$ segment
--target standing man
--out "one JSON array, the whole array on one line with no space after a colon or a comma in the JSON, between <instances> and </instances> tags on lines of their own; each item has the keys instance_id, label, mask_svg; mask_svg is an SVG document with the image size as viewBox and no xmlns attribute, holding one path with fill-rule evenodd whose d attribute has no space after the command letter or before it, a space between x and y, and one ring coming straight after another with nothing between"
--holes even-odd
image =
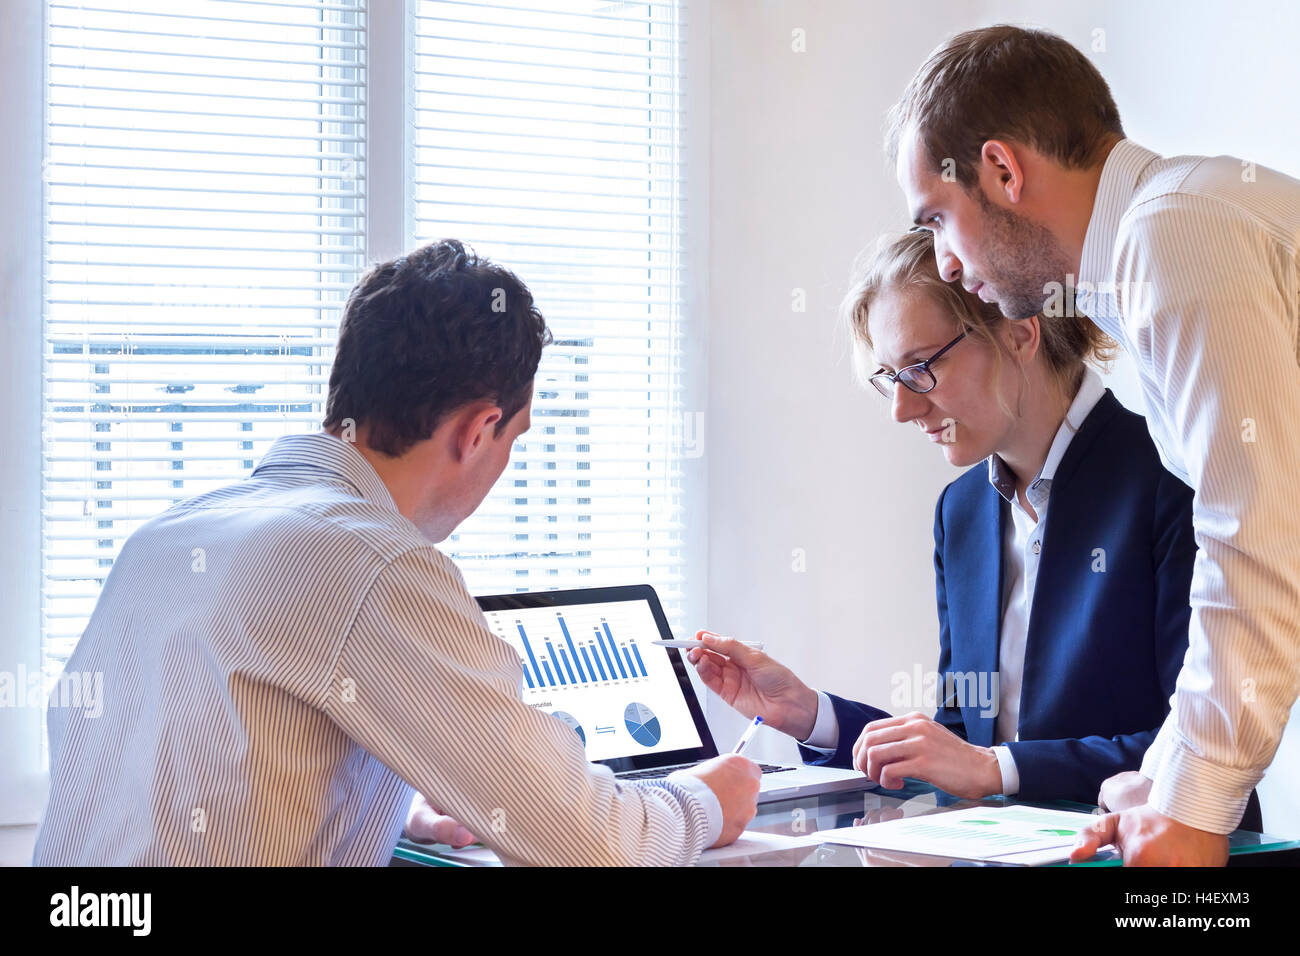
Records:
<instances>
[{"instance_id":1,"label":"standing man","mask_svg":"<svg viewBox=\"0 0 1300 956\"><path fill-rule=\"evenodd\" d=\"M103 674L104 713L93 721L68 708L49 708L51 792L34 848L36 865L386 865L407 818L412 837L464 844L474 833L507 862L550 865L688 864L707 846L732 842L755 814L760 773L751 760L728 754L655 783L623 784L606 767L589 765L577 735L559 721L522 703L519 656L489 630L456 565L435 547L478 507L506 466L514 441L529 428L534 376L550 334L527 289L513 274L448 239L374 268L355 286L345 308L329 388L324 432L280 438L247 480L177 504L136 531L125 543L68 669Z\"/></svg>"},{"instance_id":2,"label":"standing man","mask_svg":"<svg viewBox=\"0 0 1300 956\"><path fill-rule=\"evenodd\" d=\"M1137 773L1106 781L1098 799L1116 812L1100 819L1074 858L1087 858L1100 844L1118 843L1128 864L1222 865L1251 791L1271 761L1300 687L1300 509L1294 504L1300 449L1300 181L1231 157L1161 157L1126 138L1108 85L1084 54L1054 34L1002 25L956 35L927 58L891 113L886 144L915 223L933 231L940 274L999 306L1008 319L1057 314L1076 305L1134 356L1148 408L1148 425L1165 465L1194 490L1193 519L1198 549L1191 592L1190 644L1172 701L1172 710Z\"/></svg>"}]
</instances>

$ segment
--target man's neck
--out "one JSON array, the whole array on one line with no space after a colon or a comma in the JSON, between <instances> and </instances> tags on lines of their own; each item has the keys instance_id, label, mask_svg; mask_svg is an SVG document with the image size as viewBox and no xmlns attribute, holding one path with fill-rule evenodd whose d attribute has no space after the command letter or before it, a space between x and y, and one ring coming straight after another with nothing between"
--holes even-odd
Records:
<instances>
[{"instance_id":1,"label":"man's neck","mask_svg":"<svg viewBox=\"0 0 1300 956\"><path fill-rule=\"evenodd\" d=\"M427 531L425 526L430 524L430 516L421 512L421 504L428 499L428 484L427 471L409 460L409 456L393 457L370 447L364 430L359 428L351 441L343 437L339 428L327 429L326 433L349 444L368 462L390 494L399 513L411 521L425 533L436 532L436 527Z\"/></svg>"},{"instance_id":2,"label":"man's neck","mask_svg":"<svg viewBox=\"0 0 1300 956\"><path fill-rule=\"evenodd\" d=\"M1104 147L1096 164L1084 170L1071 171L1066 175L1073 181L1066 195L1079 196L1078 202L1066 206L1067 220L1062 244L1075 268L1076 282L1082 271L1082 257L1088 229L1092 219L1100 184L1106 161L1113 149L1123 139L1117 136Z\"/></svg>"}]
</instances>

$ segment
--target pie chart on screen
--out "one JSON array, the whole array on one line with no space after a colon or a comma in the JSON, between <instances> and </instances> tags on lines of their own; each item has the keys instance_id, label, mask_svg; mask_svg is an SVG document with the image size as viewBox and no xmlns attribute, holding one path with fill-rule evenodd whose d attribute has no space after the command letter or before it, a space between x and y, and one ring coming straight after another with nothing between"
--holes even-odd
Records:
<instances>
[{"instance_id":1,"label":"pie chart on screen","mask_svg":"<svg viewBox=\"0 0 1300 956\"><path fill-rule=\"evenodd\" d=\"M649 707L641 703L633 702L626 707L624 714L624 722L630 734L636 742L646 747L652 747L658 744L661 738L661 729L657 716Z\"/></svg>"},{"instance_id":2,"label":"pie chart on screen","mask_svg":"<svg viewBox=\"0 0 1300 956\"><path fill-rule=\"evenodd\" d=\"M552 716L558 719L575 731L585 746L586 743L586 735L579 721L572 715L564 711L553 711Z\"/></svg>"}]
</instances>

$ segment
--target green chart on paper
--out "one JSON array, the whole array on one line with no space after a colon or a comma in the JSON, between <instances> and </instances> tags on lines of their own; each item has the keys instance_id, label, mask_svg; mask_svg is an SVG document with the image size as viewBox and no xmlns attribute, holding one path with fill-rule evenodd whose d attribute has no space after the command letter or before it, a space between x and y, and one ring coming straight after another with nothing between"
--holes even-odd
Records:
<instances>
[{"instance_id":1,"label":"green chart on paper","mask_svg":"<svg viewBox=\"0 0 1300 956\"><path fill-rule=\"evenodd\" d=\"M1052 853L1055 849L1072 846L1081 830L1094 820L1086 813L1014 806L1010 807L981 807L912 816L885 822L832 831L822 834L826 842L839 843L959 858L992 859L1017 854L1041 852L1064 859L1065 853Z\"/></svg>"}]
</instances>

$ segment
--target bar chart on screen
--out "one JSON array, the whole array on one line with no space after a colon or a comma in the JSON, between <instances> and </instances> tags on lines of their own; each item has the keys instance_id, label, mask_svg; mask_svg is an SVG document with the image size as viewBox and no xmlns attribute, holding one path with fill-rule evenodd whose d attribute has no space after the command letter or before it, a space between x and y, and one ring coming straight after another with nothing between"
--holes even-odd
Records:
<instances>
[{"instance_id":1,"label":"bar chart on screen","mask_svg":"<svg viewBox=\"0 0 1300 956\"><path fill-rule=\"evenodd\" d=\"M544 626L530 637L525 624L517 619L515 624L524 652L523 663L526 686L532 689L648 679L648 673L636 637L616 638L608 622L603 619L587 633L580 632L576 641L562 612L557 613L554 621L562 636L556 637Z\"/></svg>"},{"instance_id":2,"label":"bar chart on screen","mask_svg":"<svg viewBox=\"0 0 1300 956\"><path fill-rule=\"evenodd\" d=\"M544 607L489 614L489 622L495 633L515 646L524 669L524 688L538 691L553 688L579 688L610 684L631 684L651 679L646 659L658 664L658 649L648 643L658 637L658 630L646 632L646 623L654 629L654 619L642 620L636 612L638 601L615 604Z\"/></svg>"}]
</instances>

